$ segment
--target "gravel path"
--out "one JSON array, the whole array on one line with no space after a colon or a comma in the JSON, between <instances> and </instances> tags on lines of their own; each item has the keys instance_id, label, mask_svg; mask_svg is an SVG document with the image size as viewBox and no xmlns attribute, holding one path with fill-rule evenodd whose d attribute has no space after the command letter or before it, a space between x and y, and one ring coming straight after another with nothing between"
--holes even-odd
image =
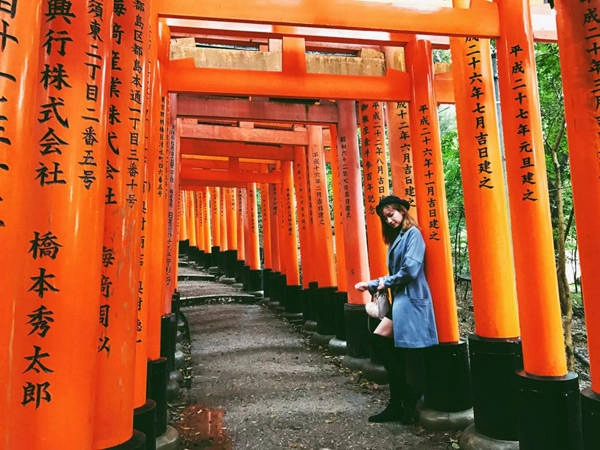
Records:
<instances>
[{"instance_id":1,"label":"gravel path","mask_svg":"<svg viewBox=\"0 0 600 450\"><path fill-rule=\"evenodd\" d=\"M406 426L399 424L368 424L366 417L384 408L388 395L387 386L379 386L364 379L359 372L354 372L342 366L340 357L310 345L307 335L274 313L268 306L259 303L247 304L237 303L204 304L182 307L190 330L191 378L190 388L184 390L183 397L171 406L171 416L182 440L182 448L243 449L444 449L457 448L456 434L439 432L431 433L416 425ZM183 297L194 291L208 292L212 288L221 295L224 290L233 289L215 281L203 280L179 285Z\"/></svg>"}]
</instances>

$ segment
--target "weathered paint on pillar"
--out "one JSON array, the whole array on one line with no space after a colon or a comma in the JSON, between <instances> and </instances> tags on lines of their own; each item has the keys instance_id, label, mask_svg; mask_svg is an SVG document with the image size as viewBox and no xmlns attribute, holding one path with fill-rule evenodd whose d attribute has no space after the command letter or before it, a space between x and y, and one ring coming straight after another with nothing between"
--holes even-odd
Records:
<instances>
[{"instance_id":1,"label":"weathered paint on pillar","mask_svg":"<svg viewBox=\"0 0 600 450\"><path fill-rule=\"evenodd\" d=\"M220 190L220 201L219 199L220 207L219 214L220 236L221 241L220 246L221 251L225 251L229 250L229 245L227 229L227 225L229 218L229 211L227 208L226 196L226 192L227 188L223 187Z\"/></svg>"},{"instance_id":2,"label":"weathered paint on pillar","mask_svg":"<svg viewBox=\"0 0 600 450\"><path fill-rule=\"evenodd\" d=\"M331 227L331 220L327 186L327 180L325 172L325 164L323 144L323 133L321 126L310 125L307 127L309 143L307 155L308 177L310 186L311 210L313 221L314 239L312 249L315 255L319 255L318 258L311 259L310 264L314 264L316 272L313 272L319 287L337 286L333 255L333 239Z\"/></svg>"},{"instance_id":3,"label":"weathered paint on pillar","mask_svg":"<svg viewBox=\"0 0 600 450\"><path fill-rule=\"evenodd\" d=\"M270 239L271 247L271 259L273 272L281 272L282 268L281 263L281 257L279 243L280 242L279 237L280 227L278 226L280 209L280 198L276 184L269 184L269 197L271 210L270 211L270 229L271 241Z\"/></svg>"},{"instance_id":4,"label":"weathered paint on pillar","mask_svg":"<svg viewBox=\"0 0 600 450\"><path fill-rule=\"evenodd\" d=\"M257 196L256 183L249 183L247 190L247 210L246 233L245 237L247 264L251 270L260 270L260 264L259 241L257 207Z\"/></svg>"},{"instance_id":5,"label":"weathered paint on pillar","mask_svg":"<svg viewBox=\"0 0 600 450\"><path fill-rule=\"evenodd\" d=\"M359 125L361 133L361 149L363 173L363 187L366 217L367 236L370 278L375 278L387 274L387 246L383 241L381 231L381 225L379 217L376 213L376 206L381 198L389 194L389 182L387 170L387 163L385 153L383 111L382 104L378 102L359 102Z\"/></svg>"},{"instance_id":6,"label":"weathered paint on pillar","mask_svg":"<svg viewBox=\"0 0 600 450\"><path fill-rule=\"evenodd\" d=\"M244 215L246 199L246 188L237 188L237 195L238 196L237 203L237 234L238 238L237 243L237 256L239 261L245 261L245 250L244 231L245 215Z\"/></svg>"},{"instance_id":7,"label":"weathered paint on pillar","mask_svg":"<svg viewBox=\"0 0 600 450\"><path fill-rule=\"evenodd\" d=\"M407 102L388 102L386 105L390 159L392 180L392 189L394 194L410 202L411 206L411 215L416 218L418 217L416 201L416 193L413 169L413 162L409 114L409 107Z\"/></svg>"},{"instance_id":8,"label":"weathered paint on pillar","mask_svg":"<svg viewBox=\"0 0 600 450\"><path fill-rule=\"evenodd\" d=\"M600 37L597 33L597 18L592 17L599 5L597 0L588 3L577 1L562 0L556 3L558 38L565 100L566 126L568 138L571 175L573 190L578 247L581 269L581 276L590 365L591 387L595 394L600 394L600 287L597 282L597 269L600 264L600 240L597 235L600 228L600 219L597 206L600 202L600 134L600 124L598 120L600 108L600 95L598 90L598 80L597 61L600 54Z\"/></svg>"},{"instance_id":9,"label":"weathered paint on pillar","mask_svg":"<svg viewBox=\"0 0 600 450\"><path fill-rule=\"evenodd\" d=\"M166 166L165 162L166 122L166 91L164 87L162 62L159 58L159 35L161 27L166 27L166 23L158 20L156 2L149 3L151 8L150 15L148 19L149 31L149 81L147 85L148 138L146 139L147 147L148 210L147 217L148 237L146 257L146 263L149 274L147 289L147 296L148 316L146 328L147 334L147 353L150 360L155 361L161 357L161 339L162 317L165 313L163 299L165 294L166 234L166 222L167 214L166 210L165 173ZM198 217L197 230L197 246L201 245L200 237L201 223ZM195 195L195 212L199 215L197 191Z\"/></svg>"},{"instance_id":10,"label":"weathered paint on pillar","mask_svg":"<svg viewBox=\"0 0 600 450\"><path fill-rule=\"evenodd\" d=\"M187 191L179 191L179 204L181 205L180 209L179 230L179 239L183 241L188 240L188 211L186 195L187 197Z\"/></svg>"},{"instance_id":11,"label":"weathered paint on pillar","mask_svg":"<svg viewBox=\"0 0 600 450\"><path fill-rule=\"evenodd\" d=\"M564 376L567 371L555 265L544 152L531 25L528 1L499 2L500 28L500 37L497 41L501 104L512 230L522 342L524 369L528 374L542 376Z\"/></svg>"},{"instance_id":12,"label":"weathered paint on pillar","mask_svg":"<svg viewBox=\"0 0 600 450\"><path fill-rule=\"evenodd\" d=\"M270 213L271 209L271 201L269 193L269 184L264 183L260 184L261 206L262 230L262 237L264 261L264 268L273 269L271 245L271 217Z\"/></svg>"},{"instance_id":13,"label":"weathered paint on pillar","mask_svg":"<svg viewBox=\"0 0 600 450\"><path fill-rule=\"evenodd\" d=\"M31 103L23 109L30 113L29 117L7 116L1 127L3 139L13 130L11 122L22 120L33 126L28 136L28 146L20 149L20 156L31 158L31 163L20 187L27 190L32 203L20 205L28 215L23 231L27 241L18 243L21 254L9 255L24 260L23 271L14 274L20 281L18 300L14 305L10 352L4 349L12 364L9 381L3 388L9 390L9 404L3 415L9 421L9 436L2 435L3 447L35 449L60 448L69 449L92 448L97 372L99 288L101 282L105 179L107 98L106 93L110 35L110 7L101 12L93 11L87 1L70 3L59 9L53 8L52 2L44 1L41 5L42 22L37 30L22 30L24 15L35 15L31 20L38 21L40 9L36 2L3 2L0 10L3 24L2 67L7 68L4 62L22 37L23 47L18 51L32 51L40 56L30 58L35 74L30 80L20 79L38 91L20 100ZM4 91L0 109L2 116L8 113L17 96L25 92L14 86ZM1 82L9 80L8 76L21 77L26 74L7 71ZM39 39L33 43L22 32L31 33ZM22 62L16 57L11 68L17 69ZM2 184L0 196L9 198ZM90 33L91 23L98 25L94 32Z\"/></svg>"},{"instance_id":14,"label":"weathered paint on pillar","mask_svg":"<svg viewBox=\"0 0 600 450\"><path fill-rule=\"evenodd\" d=\"M29 188L36 167L31 156L31 138L35 129L35 124L37 83L33 81L39 78L38 52L42 15L43 0L37 0L26 4L22 2L13 2L11 6L5 5L0 11L0 15L6 31L4 44L0 50L0 88L3 98L0 108L2 123L0 130L0 239L2 243L0 251L0 270L3 288L2 300L0 308L0 348L4 349L4 354L0 361L0 384L3 388L0 397L0 410L4 412L4 420L0 421L0 448L14 448L20 442L27 446L26 431L36 423L26 416L33 416L31 409L20 403L24 400L23 384L10 389L13 383L11 378L22 372L23 354L31 348L27 343L17 352L14 343L15 325L29 321L29 313L35 315L39 305L24 305L22 301L28 288L30 266L27 258L33 235L28 223L33 216L36 204ZM33 329L29 323L27 328L19 330L19 336L26 336ZM19 305L23 308L16 314Z\"/></svg>"},{"instance_id":15,"label":"weathered paint on pillar","mask_svg":"<svg viewBox=\"0 0 600 450\"><path fill-rule=\"evenodd\" d=\"M346 293L348 289L347 282L345 251L345 242L343 232L343 215L341 199L341 192L339 188L339 170L337 144L337 127L333 125L330 126L331 146L325 150L326 161L331 165L332 183L333 210L334 216L335 262L338 290Z\"/></svg>"},{"instance_id":16,"label":"weathered paint on pillar","mask_svg":"<svg viewBox=\"0 0 600 450\"><path fill-rule=\"evenodd\" d=\"M167 150L167 213L167 251L165 271L166 275L165 283L166 287L164 302L170 305L174 294L177 287L176 282L176 265L178 234L177 236L179 218L177 210L178 188L176 184L177 168L176 160L177 155L178 143L176 137L176 125L177 123L175 115L176 105L176 97L173 99L173 94L169 94L168 99L168 130L169 138Z\"/></svg>"},{"instance_id":17,"label":"weathered paint on pillar","mask_svg":"<svg viewBox=\"0 0 600 450\"><path fill-rule=\"evenodd\" d=\"M227 227L229 250L236 250L237 248L237 188L228 188L226 192L228 197L227 199L228 217Z\"/></svg>"},{"instance_id":18,"label":"weathered paint on pillar","mask_svg":"<svg viewBox=\"0 0 600 450\"><path fill-rule=\"evenodd\" d=\"M221 243L220 222L220 187L209 187L210 198L211 206L211 228L212 246L220 247Z\"/></svg>"},{"instance_id":19,"label":"weathered paint on pillar","mask_svg":"<svg viewBox=\"0 0 600 450\"><path fill-rule=\"evenodd\" d=\"M99 448L112 447L127 441L133 434L134 378L136 342L138 288L140 281L139 256L141 240L143 166L144 159L142 151L144 139L142 109L142 77L138 86L133 81L138 74L135 69L140 60L131 50L136 44L143 48L145 42L135 41L134 30L139 30L135 25L136 11L132 9L125 14L114 16L113 28L124 30L112 44L111 72L110 77L113 88L109 92L109 119L108 132L109 140L106 161L106 188L104 194L105 219L102 258L103 268L100 295L98 348L97 352L98 370L94 447ZM138 96L129 96L130 92L137 92Z\"/></svg>"},{"instance_id":20,"label":"weathered paint on pillar","mask_svg":"<svg viewBox=\"0 0 600 450\"><path fill-rule=\"evenodd\" d=\"M360 292L352 288L356 283L369 278L369 271L367 255L366 229L359 158L359 148L357 138L355 101L343 100L338 102L338 111L339 117L337 142L337 152L339 179L339 187L333 187L340 189L343 232L344 236L347 278L348 286L352 287L348 292L348 303L355 304L363 304L367 302L369 295L365 292Z\"/></svg>"},{"instance_id":21,"label":"weathered paint on pillar","mask_svg":"<svg viewBox=\"0 0 600 450\"><path fill-rule=\"evenodd\" d=\"M188 217L188 231L189 247L197 247L197 218L196 205L194 199L194 191L186 191L186 197Z\"/></svg>"},{"instance_id":22,"label":"weathered paint on pillar","mask_svg":"<svg viewBox=\"0 0 600 450\"><path fill-rule=\"evenodd\" d=\"M498 131L489 40L473 38L451 38L451 45L461 167L464 198L475 323L475 332L478 336L488 338L516 338L520 334L518 317L513 256L507 207L508 203Z\"/></svg>"},{"instance_id":23,"label":"weathered paint on pillar","mask_svg":"<svg viewBox=\"0 0 600 450\"><path fill-rule=\"evenodd\" d=\"M280 231L280 241L281 255L285 262L285 267L286 283L289 285L300 285L298 261L297 233L296 212L293 189L294 183L292 161L282 161L281 205L282 207L281 215L283 219L283 227Z\"/></svg>"},{"instance_id":24,"label":"weathered paint on pillar","mask_svg":"<svg viewBox=\"0 0 600 450\"><path fill-rule=\"evenodd\" d=\"M420 227L426 244L426 274L432 292L438 335L440 343L456 343L459 339L458 323L449 235L448 219L436 101L433 86L433 67L430 42L425 40L416 40L407 44L407 65L412 81L412 100L409 113L411 125L416 195Z\"/></svg>"},{"instance_id":25,"label":"weathered paint on pillar","mask_svg":"<svg viewBox=\"0 0 600 450\"><path fill-rule=\"evenodd\" d=\"M313 267L310 263L311 247L310 215L308 209L308 179L305 147L301 146L294 146L294 186L297 205L298 225L298 231L300 247L300 261L302 269L302 284L304 288L309 288L309 282L313 279L312 272Z\"/></svg>"},{"instance_id":26,"label":"weathered paint on pillar","mask_svg":"<svg viewBox=\"0 0 600 450\"><path fill-rule=\"evenodd\" d=\"M197 234L196 238L197 242L198 249L201 251L206 251L207 247L205 237L206 221L205 212L202 206L204 203L204 193L202 189L193 191L195 202L195 207L198 221Z\"/></svg>"}]
</instances>

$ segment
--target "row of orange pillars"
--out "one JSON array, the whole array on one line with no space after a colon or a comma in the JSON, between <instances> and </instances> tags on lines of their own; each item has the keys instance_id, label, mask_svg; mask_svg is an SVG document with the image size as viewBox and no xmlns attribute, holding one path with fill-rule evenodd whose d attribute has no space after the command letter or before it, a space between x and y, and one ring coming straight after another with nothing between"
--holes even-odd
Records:
<instances>
[{"instance_id":1,"label":"row of orange pillars","mask_svg":"<svg viewBox=\"0 0 600 450\"><path fill-rule=\"evenodd\" d=\"M105 2L9 1L0 2L2 21L0 69L0 213L2 298L0 320L0 385L5 386L0 397L0 447L7 449L153 448L166 425L165 379L172 351L179 209L176 104L168 100L160 65L169 57L157 54L166 35L152 2L142 0ZM409 46L413 84L408 114L393 113L407 124L389 128L407 154L392 157L392 184L396 193L412 199L427 242L428 275L433 291L440 344L430 352L426 407L447 412L473 407L477 431L496 439L518 440L522 449L573 448L597 448L600 438L600 378L594 373L598 356L598 287L594 271L598 254L598 110L597 82L598 20L591 2L580 1L559 25L569 140L593 388L580 396L577 377L566 369L557 294L532 43L519 14L505 24L498 52L508 183L502 177L488 48L478 39L464 39L464 53L456 55L457 105L463 174L469 238L476 330L467 343L459 339L430 52L427 40ZM242 212L226 242L214 240L221 217L235 209L220 207L212 223L218 224L204 244L201 236L209 227L193 226L202 251L236 251L235 260L245 261L248 288L262 286L294 312L308 304L321 334L343 331L349 357L368 357L363 297L347 287L386 270L372 208L388 186L377 143L383 130L361 124L364 117L376 121L375 104L361 105L357 117L353 100L337 101L340 115L332 150L335 237L330 225L321 136L310 126L311 146L298 148L294 164L282 162L282 180L261 192L262 219L259 223L255 182L240 189ZM360 123L364 176L360 172L356 123ZM295 195L298 210L310 207L311 215L290 214ZM510 195L510 220L506 208L505 185ZM259 226L262 230L263 263L260 257ZM214 205L217 194L204 194ZM198 204L205 202L199 185ZM500 9L517 3L501 1Z\"/></svg>"},{"instance_id":2,"label":"row of orange pillars","mask_svg":"<svg viewBox=\"0 0 600 450\"><path fill-rule=\"evenodd\" d=\"M568 43L582 44L598 38L593 24L582 29L575 26L560 31L568 36L563 66L574 190L583 279L591 369L592 387L580 393L577 374L567 371L556 277L544 159L532 46L513 29L514 40L502 41L498 54L507 178L503 174L488 48L476 39L466 39L462 47L453 44L454 71L456 99L476 332L465 341L459 335L436 109L431 78L431 61L424 41L408 47L413 85L411 104L370 102L338 101L338 125L330 127L331 145L325 149L321 127L308 125L309 145L296 147L293 162L284 160L278 170L279 182L249 182L245 187L188 185L182 195L180 232L183 248L202 266L220 265L228 275L238 277L250 291L263 289L265 296L282 304L288 316L313 328L332 349L346 351L347 361L370 359L367 320L363 305L368 299L352 289L354 282L386 273L386 255L374 209L380 197L389 193L388 164L385 155L385 113L391 152L393 192L410 200L427 243L426 269L433 296L440 344L428 350L424 409L450 415L474 408L474 433L501 442L511 441L523 449L596 449L600 444L598 377L594 372L597 349L597 296L593 272L599 243L593 231L598 224L597 152L586 143L598 140L596 84L581 73L595 71L594 46L578 52ZM329 195L325 166L331 166L332 199ZM590 12L582 5L581 18ZM496 448L487 441L486 446L470 448Z\"/></svg>"}]
</instances>

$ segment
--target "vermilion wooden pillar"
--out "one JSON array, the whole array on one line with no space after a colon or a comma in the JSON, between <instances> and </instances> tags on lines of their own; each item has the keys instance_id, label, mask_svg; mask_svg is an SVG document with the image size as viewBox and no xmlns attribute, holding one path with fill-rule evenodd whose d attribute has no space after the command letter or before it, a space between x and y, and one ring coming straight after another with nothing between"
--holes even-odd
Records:
<instances>
[{"instance_id":1,"label":"vermilion wooden pillar","mask_svg":"<svg viewBox=\"0 0 600 450\"><path fill-rule=\"evenodd\" d=\"M338 115L337 152L339 183L336 188L340 191L342 219L342 229L337 231L344 233L346 268L346 275L348 286L348 302L344 307L344 318L346 329L347 356L365 359L369 357L369 331L364 325L368 320L363 306L368 300L369 294L365 292L360 292L353 288L356 283L369 278L369 271L367 251L366 230L360 168L359 151L357 136L356 101L338 101Z\"/></svg>"},{"instance_id":2,"label":"vermilion wooden pillar","mask_svg":"<svg viewBox=\"0 0 600 450\"><path fill-rule=\"evenodd\" d=\"M193 191L195 206L196 215L198 223L198 226L196 230L196 236L197 246L200 253L206 251L207 247L205 239L205 235L206 221L205 212L202 206L204 202L204 193L202 189L198 190Z\"/></svg>"},{"instance_id":3,"label":"vermilion wooden pillar","mask_svg":"<svg viewBox=\"0 0 600 450\"><path fill-rule=\"evenodd\" d=\"M244 209L244 205L246 201L246 189L240 187L237 191L238 198L237 203L237 234L238 238L237 242L238 256L238 261L244 261L245 259L244 225L245 220Z\"/></svg>"},{"instance_id":4,"label":"vermilion wooden pillar","mask_svg":"<svg viewBox=\"0 0 600 450\"><path fill-rule=\"evenodd\" d=\"M360 281L368 279L369 275L366 235L365 231L364 206L362 199L362 186L360 173L359 148L356 136L356 101L338 101L338 108L339 117L337 139L337 153L341 206L343 227L340 231L344 234L347 277L348 286L353 286ZM368 300L368 294L354 289L348 289L348 303L356 305L364 305Z\"/></svg>"},{"instance_id":5,"label":"vermilion wooden pillar","mask_svg":"<svg viewBox=\"0 0 600 450\"><path fill-rule=\"evenodd\" d=\"M4 201L28 200L20 206L27 215L20 236L27 240L15 243L20 253L7 256L24 261L19 272L6 271L18 280L18 296L12 307L11 346L5 349L9 379L2 389L7 391L8 403L4 416L10 428L2 436L3 447L35 449L54 448L92 448L94 433L94 404L97 386L96 357L98 350L99 317L106 166L107 71L110 55L110 9L98 14L91 13L88 2L71 3L68 17L53 10L50 2L4 2L0 10L3 26L2 65L2 100L0 110L2 121L0 145L5 148L7 138L15 138L17 156L30 159L23 178L0 187L0 218L12 228L16 223L7 222L15 215L4 215ZM29 131L26 146L21 146L17 136L12 136L15 124L21 132ZM0 176L4 184L5 174L21 165L9 166L1 159ZM52 30L60 31L71 40L50 40ZM19 106L20 112L30 113L29 117L17 116L14 107L17 100L30 104ZM10 238L4 234L6 226L0 226L3 244ZM89 25L94 20L99 27L91 35ZM16 189L26 189L28 197L20 197ZM22 56L28 59L26 69Z\"/></svg>"},{"instance_id":6,"label":"vermilion wooden pillar","mask_svg":"<svg viewBox=\"0 0 600 450\"><path fill-rule=\"evenodd\" d=\"M221 240L220 247L222 252L229 250L229 243L228 239L229 237L227 232L228 230L229 211L228 211L226 199L226 194L227 188L223 187L219 189L220 199L219 201L220 205L219 216L220 234Z\"/></svg>"},{"instance_id":7,"label":"vermilion wooden pillar","mask_svg":"<svg viewBox=\"0 0 600 450\"><path fill-rule=\"evenodd\" d=\"M294 183L292 161L283 161L282 164L281 202L281 214L283 226L280 230L280 240L281 258L285 263L286 284L290 285L297 285L300 283L298 263L297 234L296 208L294 198L293 187Z\"/></svg>"},{"instance_id":8,"label":"vermilion wooden pillar","mask_svg":"<svg viewBox=\"0 0 600 450\"><path fill-rule=\"evenodd\" d=\"M262 230L263 238L262 242L263 246L264 264L265 270L272 270L273 266L272 262L271 241L271 225L270 220L271 202L269 194L269 185L265 183L260 185L261 203Z\"/></svg>"},{"instance_id":9,"label":"vermilion wooden pillar","mask_svg":"<svg viewBox=\"0 0 600 450\"><path fill-rule=\"evenodd\" d=\"M194 191L188 190L186 193L186 197L188 220L188 232L189 246L191 250L196 250L198 245L197 240L197 230L198 224L196 206Z\"/></svg>"},{"instance_id":10,"label":"vermilion wooden pillar","mask_svg":"<svg viewBox=\"0 0 600 450\"><path fill-rule=\"evenodd\" d=\"M187 229L188 223L187 199L186 198L187 193L183 190L179 192L178 200L180 205L179 212L179 237L181 241L188 241L188 233Z\"/></svg>"},{"instance_id":11,"label":"vermilion wooden pillar","mask_svg":"<svg viewBox=\"0 0 600 450\"><path fill-rule=\"evenodd\" d=\"M209 191L211 206L211 236L212 240L211 257L212 264L216 264L221 244L220 209L221 209L220 202L220 187L209 187Z\"/></svg>"},{"instance_id":12,"label":"vermilion wooden pillar","mask_svg":"<svg viewBox=\"0 0 600 450\"><path fill-rule=\"evenodd\" d=\"M343 232L343 210L342 205L341 192L338 188L339 184L339 170L337 146L337 126L330 126L331 146L325 149L325 154L326 160L331 166L332 183L333 189L332 189L334 224L335 254L335 260L337 284L340 291L347 292L348 288L347 281L345 254L345 242Z\"/></svg>"},{"instance_id":13,"label":"vermilion wooden pillar","mask_svg":"<svg viewBox=\"0 0 600 450\"><path fill-rule=\"evenodd\" d=\"M305 289L309 287L309 282L313 280L312 267L310 263L311 247L313 240L311 240L311 224L308 201L308 177L306 157L306 149L302 146L294 146L294 177L295 181L294 185L298 216L298 227L300 247L300 261L302 269L302 285Z\"/></svg>"},{"instance_id":14,"label":"vermilion wooden pillar","mask_svg":"<svg viewBox=\"0 0 600 450\"><path fill-rule=\"evenodd\" d=\"M178 171L176 166L178 159L178 149L179 145L177 137L176 126L177 122L175 112L177 107L176 96L169 93L168 112L169 121L168 126L169 140L167 150L167 172L166 176L167 190L167 253L165 270L166 274L166 291L164 300L165 304L170 303L176 293L177 285L177 272L178 228L179 218L178 201L179 197L178 192Z\"/></svg>"},{"instance_id":15,"label":"vermilion wooden pillar","mask_svg":"<svg viewBox=\"0 0 600 450\"><path fill-rule=\"evenodd\" d=\"M392 190L394 194L410 202L411 206L411 213L416 219L418 216L416 201L416 194L413 170L413 160L411 142L411 137L408 102L388 102L386 105L387 125L390 153L390 160L392 179Z\"/></svg>"},{"instance_id":16,"label":"vermilion wooden pillar","mask_svg":"<svg viewBox=\"0 0 600 450\"><path fill-rule=\"evenodd\" d=\"M149 360L150 320L150 286L152 277L149 260L152 240L150 214L151 192L149 167L146 163L149 159L148 145L150 122L149 108L151 104L150 90L152 85L152 65L156 50L151 44L151 29L155 26L151 22L151 14L152 6L150 1L145 1L132 11L127 11L131 18L126 26L133 26L134 42L128 50L133 56L135 61L132 70L133 96L141 108L140 122L135 125L140 127L138 133L143 138L139 143L139 172L141 189L141 215L139 219L141 234L141 241L138 251L138 263L140 274L136 303L137 309L134 402L134 427L146 433L147 445L154 441L156 430L154 419L157 413L156 402L148 395L149 375L148 364ZM190 239L195 235L195 219L192 212L188 232ZM188 195L188 202L191 211L193 207L192 197Z\"/></svg>"},{"instance_id":17,"label":"vermilion wooden pillar","mask_svg":"<svg viewBox=\"0 0 600 450\"><path fill-rule=\"evenodd\" d=\"M257 196L256 183L249 183L247 190L247 213L244 243L245 241L246 260L250 270L246 288L251 291L259 291L262 287L262 276L260 260L258 222L257 205Z\"/></svg>"},{"instance_id":18,"label":"vermilion wooden pillar","mask_svg":"<svg viewBox=\"0 0 600 450\"><path fill-rule=\"evenodd\" d=\"M555 265L544 150L540 116L531 21L528 1L499 2L500 38L497 42L501 102L512 229L523 353L524 371L520 373L520 425L519 440L521 449L546 448L579 448L581 423L579 415L571 413L579 408L578 379L576 374L567 372Z\"/></svg>"},{"instance_id":19,"label":"vermilion wooden pillar","mask_svg":"<svg viewBox=\"0 0 600 450\"><path fill-rule=\"evenodd\" d=\"M450 245L448 221L436 100L433 85L433 66L430 41L412 40L406 47L407 67L411 77L412 89L412 99L409 111L411 126L416 196L420 227L426 244L425 267L427 277L432 294L440 345L433 347L430 352L427 389L425 396L425 405L429 408L442 411L457 411L469 409L471 405L467 348L466 342L460 341L459 335Z\"/></svg>"},{"instance_id":20,"label":"vermilion wooden pillar","mask_svg":"<svg viewBox=\"0 0 600 450\"><path fill-rule=\"evenodd\" d=\"M382 238L380 221L375 209L380 199L389 194L388 167L385 152L385 136L383 116L383 108L381 102L359 102L358 120L361 133L361 147L363 174L363 186L366 217L367 234L370 274L370 278L376 278L387 274L387 247Z\"/></svg>"},{"instance_id":21,"label":"vermilion wooden pillar","mask_svg":"<svg viewBox=\"0 0 600 450\"><path fill-rule=\"evenodd\" d=\"M330 211L327 188L327 180L325 174L325 165L322 130L320 126L311 125L307 127L309 139L309 144L307 153L308 169L308 178L310 186L310 204L313 221L314 242L313 249L320 257L310 262L319 270L313 274L320 287L335 287L337 282L335 274L333 255L333 240L332 236Z\"/></svg>"},{"instance_id":22,"label":"vermilion wooden pillar","mask_svg":"<svg viewBox=\"0 0 600 450\"><path fill-rule=\"evenodd\" d=\"M31 138L35 129L37 81L39 77L38 50L40 44L39 37L42 21L43 0L13 3L13 9L5 7L0 11L0 17L9 36L2 48L0 60L0 86L3 98L0 108L2 123L0 138L0 236L2 243L0 254L0 272L2 276L3 291L0 309L0 347L5 351L0 361L0 383L3 387L0 397L0 410L4 412L4 420L0 421L0 440L5 448L27 447L30 442L27 430L39 429L35 413L39 406L45 406L47 402L23 404L26 383L22 383L23 358L32 348L29 342L21 341L31 331L36 332L36 324L25 325L41 306L41 301L25 304L24 299L30 286L31 266L29 252L34 235L29 222L34 216L36 204L31 187L37 165L32 156L39 151L32 146ZM19 326L16 342L14 333L16 324ZM54 246L50 245L48 257L52 255ZM40 401L44 396L38 395Z\"/></svg>"},{"instance_id":23,"label":"vermilion wooden pillar","mask_svg":"<svg viewBox=\"0 0 600 450\"><path fill-rule=\"evenodd\" d=\"M269 221L270 225L270 237L271 259L273 272L277 273L281 273L281 263L279 243L280 241L279 236L278 215L280 212L280 199L277 190L277 186L274 184L269 184L269 189L268 194L270 207L271 209L269 213L270 215Z\"/></svg>"},{"instance_id":24,"label":"vermilion wooden pillar","mask_svg":"<svg viewBox=\"0 0 600 450\"><path fill-rule=\"evenodd\" d=\"M123 86L122 90L109 92L108 150L106 160L106 186L104 195L105 220L102 253L102 274L99 311L100 331L98 338L98 371L94 447L107 448L122 444L131 438L133 433L134 407L144 404L146 400L145 395L135 405L134 401L136 357L136 333L138 322L138 294L140 279L141 218L144 201L142 191L144 180L144 142L143 87L134 85L132 81L136 74L134 67L141 62L131 50L135 43L134 30L141 31L134 24L137 15L132 11L114 19L115 26L126 30L112 44L111 72L109 78ZM146 379L144 362L141 377L144 384ZM121 95L130 91L135 92L137 96ZM136 145L131 145L131 136L135 136Z\"/></svg>"},{"instance_id":25,"label":"vermilion wooden pillar","mask_svg":"<svg viewBox=\"0 0 600 450\"><path fill-rule=\"evenodd\" d=\"M493 74L489 40L472 38L451 38L451 45L460 155L469 251L470 273L474 311L475 333L469 337L469 343L475 422L477 432L495 439L518 440L518 425L514 412L518 391L514 371L522 366L513 257L508 215L508 202L501 150L499 144ZM466 7L468 2L455 0L455 6Z\"/></svg>"}]
</instances>

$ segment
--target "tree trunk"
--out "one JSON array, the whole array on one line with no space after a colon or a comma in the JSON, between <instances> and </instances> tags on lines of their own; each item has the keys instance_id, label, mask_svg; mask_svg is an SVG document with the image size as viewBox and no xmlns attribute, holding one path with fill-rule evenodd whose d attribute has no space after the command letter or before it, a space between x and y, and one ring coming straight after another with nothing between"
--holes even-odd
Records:
<instances>
[{"instance_id":1,"label":"tree trunk","mask_svg":"<svg viewBox=\"0 0 600 450\"><path fill-rule=\"evenodd\" d=\"M551 193L556 209L556 219L557 233L555 233L555 244L557 256L557 270L558 286L565 337L565 342L568 371L574 371L574 353L572 335L572 319L573 313L570 295L570 290L566 274L565 219L563 209L562 181L560 164L558 160L558 149L564 133L565 127L565 120L563 116L562 125L554 143L550 148L550 154L555 176L555 181L556 189L553 189Z\"/></svg>"}]
</instances>

